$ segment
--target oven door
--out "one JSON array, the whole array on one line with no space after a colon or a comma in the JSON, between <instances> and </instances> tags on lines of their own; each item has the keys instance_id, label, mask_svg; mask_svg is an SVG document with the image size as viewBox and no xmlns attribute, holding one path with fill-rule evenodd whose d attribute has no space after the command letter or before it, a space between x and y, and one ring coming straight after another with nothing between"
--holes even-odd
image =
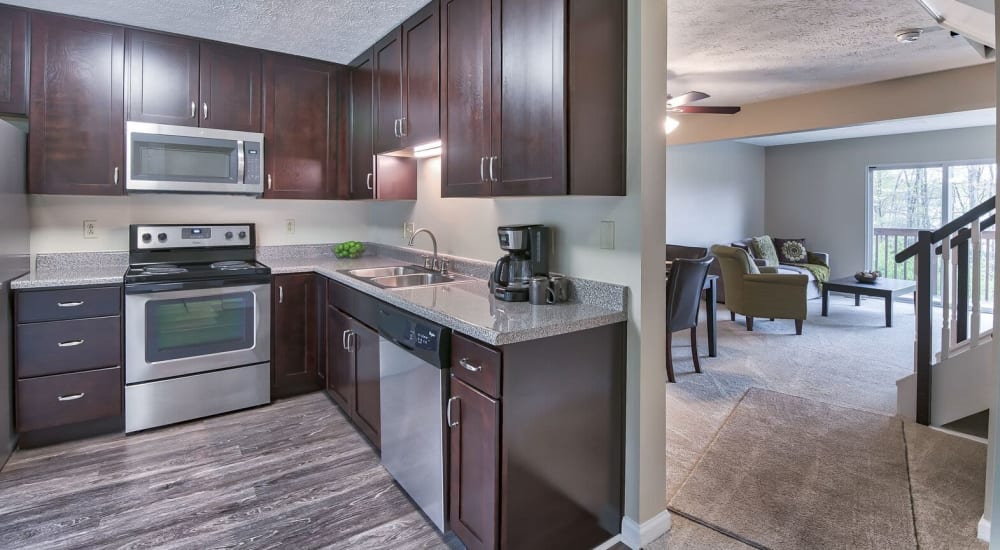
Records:
<instances>
[{"instance_id":1,"label":"oven door","mask_svg":"<svg viewBox=\"0 0 1000 550\"><path fill-rule=\"evenodd\" d=\"M270 284L139 293L125 293L126 347L125 375L127 384L143 382L270 361Z\"/></svg>"}]
</instances>

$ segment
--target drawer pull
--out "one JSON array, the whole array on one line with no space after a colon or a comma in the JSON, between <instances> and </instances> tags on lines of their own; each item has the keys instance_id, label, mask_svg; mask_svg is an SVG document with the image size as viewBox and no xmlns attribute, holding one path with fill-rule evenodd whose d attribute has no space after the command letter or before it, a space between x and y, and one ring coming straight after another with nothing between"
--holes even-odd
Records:
<instances>
[{"instance_id":1,"label":"drawer pull","mask_svg":"<svg viewBox=\"0 0 1000 550\"><path fill-rule=\"evenodd\" d=\"M81 345L85 343L85 339L79 339L77 340L67 341L63 342L59 342L57 345L62 348L69 347L75 347Z\"/></svg>"},{"instance_id":2,"label":"drawer pull","mask_svg":"<svg viewBox=\"0 0 1000 550\"><path fill-rule=\"evenodd\" d=\"M58 307L63 308L77 307L82 305L86 302L82 301L74 301L72 302L58 302L57 305Z\"/></svg>"},{"instance_id":3,"label":"drawer pull","mask_svg":"<svg viewBox=\"0 0 1000 550\"><path fill-rule=\"evenodd\" d=\"M471 372L480 372L483 367L472 364L467 358L461 358L459 362L460 366Z\"/></svg>"},{"instance_id":4,"label":"drawer pull","mask_svg":"<svg viewBox=\"0 0 1000 550\"><path fill-rule=\"evenodd\" d=\"M85 392L80 392L82 393L62 395L57 398L59 402L67 401L71 401L79 399L85 396Z\"/></svg>"}]
</instances>

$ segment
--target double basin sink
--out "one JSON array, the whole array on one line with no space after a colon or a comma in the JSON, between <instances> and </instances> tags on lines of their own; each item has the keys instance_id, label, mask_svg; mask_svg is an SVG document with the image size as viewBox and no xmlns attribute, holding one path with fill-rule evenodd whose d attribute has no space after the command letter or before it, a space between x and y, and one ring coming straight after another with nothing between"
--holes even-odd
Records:
<instances>
[{"instance_id":1,"label":"double basin sink","mask_svg":"<svg viewBox=\"0 0 1000 550\"><path fill-rule=\"evenodd\" d=\"M340 270L345 274L354 278L384 289L396 289L443 285L474 280L470 277L453 273L445 274L415 265L406 265L402 266L395 266L346 270Z\"/></svg>"}]
</instances>

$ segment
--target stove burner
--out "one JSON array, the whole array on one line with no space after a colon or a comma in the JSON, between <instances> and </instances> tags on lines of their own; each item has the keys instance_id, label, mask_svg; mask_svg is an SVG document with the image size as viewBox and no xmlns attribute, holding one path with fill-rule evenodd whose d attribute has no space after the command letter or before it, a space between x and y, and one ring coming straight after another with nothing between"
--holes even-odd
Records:
<instances>
[{"instance_id":1,"label":"stove burner","mask_svg":"<svg viewBox=\"0 0 1000 550\"><path fill-rule=\"evenodd\" d=\"M239 260L235 260L233 261L222 261L213 263L210 265L211 269L230 271L250 269L254 267L254 266L245 261Z\"/></svg>"},{"instance_id":2,"label":"stove burner","mask_svg":"<svg viewBox=\"0 0 1000 550\"><path fill-rule=\"evenodd\" d=\"M188 269L172 264L155 264L143 267L143 272L150 274L173 274L186 273Z\"/></svg>"}]
</instances>

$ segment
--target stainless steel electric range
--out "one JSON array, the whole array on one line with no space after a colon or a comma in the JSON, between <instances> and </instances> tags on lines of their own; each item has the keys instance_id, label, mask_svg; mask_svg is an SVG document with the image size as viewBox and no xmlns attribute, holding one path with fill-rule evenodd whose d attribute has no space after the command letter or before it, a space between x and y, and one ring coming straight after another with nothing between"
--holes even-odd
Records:
<instances>
[{"instance_id":1,"label":"stainless steel electric range","mask_svg":"<svg viewBox=\"0 0 1000 550\"><path fill-rule=\"evenodd\" d=\"M201 225L130 225L130 266L125 276L125 413L126 433L265 404L270 402L270 268L255 261L255 228L253 224Z\"/></svg>"}]
</instances>

